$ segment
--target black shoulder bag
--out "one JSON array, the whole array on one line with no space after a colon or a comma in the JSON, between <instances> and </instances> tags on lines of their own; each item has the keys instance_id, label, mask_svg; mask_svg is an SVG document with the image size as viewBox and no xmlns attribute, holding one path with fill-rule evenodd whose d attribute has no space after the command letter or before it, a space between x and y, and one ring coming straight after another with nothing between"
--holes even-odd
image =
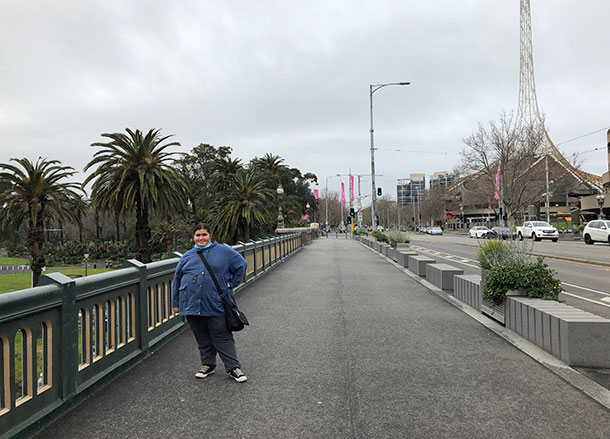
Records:
<instances>
[{"instance_id":1,"label":"black shoulder bag","mask_svg":"<svg viewBox=\"0 0 610 439\"><path fill-rule=\"evenodd\" d=\"M246 318L245 314L238 309L237 306L231 307L227 301L209 264L201 252L197 252L199 255L208 272L212 279L220 297L224 308L224 315L228 330L234 332L241 331L245 325L249 325L248 319Z\"/></svg>"}]
</instances>

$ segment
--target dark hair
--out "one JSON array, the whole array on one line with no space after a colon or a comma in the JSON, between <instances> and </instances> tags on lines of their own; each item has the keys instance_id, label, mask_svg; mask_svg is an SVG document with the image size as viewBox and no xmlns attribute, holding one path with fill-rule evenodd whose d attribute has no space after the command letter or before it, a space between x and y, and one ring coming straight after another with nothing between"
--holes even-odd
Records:
<instances>
[{"instance_id":1,"label":"dark hair","mask_svg":"<svg viewBox=\"0 0 610 439\"><path fill-rule=\"evenodd\" d=\"M210 226L206 223L196 223L198 224L194 225L192 230L194 235L197 230L205 229L211 236Z\"/></svg>"}]
</instances>

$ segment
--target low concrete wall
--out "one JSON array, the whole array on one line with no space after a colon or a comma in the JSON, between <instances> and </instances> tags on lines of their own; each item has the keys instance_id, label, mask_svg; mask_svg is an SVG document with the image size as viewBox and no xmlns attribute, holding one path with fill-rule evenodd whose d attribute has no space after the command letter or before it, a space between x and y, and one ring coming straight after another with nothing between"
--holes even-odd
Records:
<instances>
[{"instance_id":1,"label":"low concrete wall","mask_svg":"<svg viewBox=\"0 0 610 439\"><path fill-rule=\"evenodd\" d=\"M413 272L417 275L423 278L427 277L426 276L426 265L437 263L434 259L424 256L414 256L409 256L409 270Z\"/></svg>"},{"instance_id":2,"label":"low concrete wall","mask_svg":"<svg viewBox=\"0 0 610 439\"><path fill-rule=\"evenodd\" d=\"M482 297L481 282L481 275L462 275L464 274L454 276L454 294L457 299L466 304L479 311L481 310L481 301Z\"/></svg>"},{"instance_id":3,"label":"low concrete wall","mask_svg":"<svg viewBox=\"0 0 610 439\"><path fill-rule=\"evenodd\" d=\"M464 271L462 270L447 264L438 263L426 264L426 279L434 285L445 291L452 293L454 288L454 277L457 275L463 275Z\"/></svg>"},{"instance_id":4,"label":"low concrete wall","mask_svg":"<svg viewBox=\"0 0 610 439\"><path fill-rule=\"evenodd\" d=\"M610 320L601 317L591 313L574 308L563 303L523 297L507 297L505 309L505 326L571 366L602 368L610 368Z\"/></svg>"}]
</instances>

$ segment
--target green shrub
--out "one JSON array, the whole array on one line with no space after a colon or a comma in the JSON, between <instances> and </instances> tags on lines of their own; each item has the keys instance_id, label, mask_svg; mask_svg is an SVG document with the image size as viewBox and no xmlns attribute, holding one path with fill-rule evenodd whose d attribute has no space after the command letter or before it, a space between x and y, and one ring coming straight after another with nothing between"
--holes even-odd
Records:
<instances>
[{"instance_id":1,"label":"green shrub","mask_svg":"<svg viewBox=\"0 0 610 439\"><path fill-rule=\"evenodd\" d=\"M375 237L376 240L380 242L388 242L388 238L384 233L377 229L376 229L371 232L371 234L374 238Z\"/></svg>"},{"instance_id":2,"label":"green shrub","mask_svg":"<svg viewBox=\"0 0 610 439\"><path fill-rule=\"evenodd\" d=\"M506 292L510 290L516 290L523 291L528 297L539 298L547 300L558 300L558 296L561 291L561 282L554 277L555 272L546 265L541 257L534 263L515 263L492 268L489 272L486 278L484 287L483 298L488 301L498 304L503 302L506 296Z\"/></svg>"},{"instance_id":3,"label":"green shrub","mask_svg":"<svg viewBox=\"0 0 610 439\"><path fill-rule=\"evenodd\" d=\"M487 240L478 246L477 257L481 269L488 270L506 265L515 264L529 264L529 258L525 243L519 241Z\"/></svg>"},{"instance_id":4,"label":"green shrub","mask_svg":"<svg viewBox=\"0 0 610 439\"><path fill-rule=\"evenodd\" d=\"M394 229L389 231L388 230L387 237L392 247L396 247L397 242L398 243L409 243L410 241L406 233Z\"/></svg>"}]
</instances>

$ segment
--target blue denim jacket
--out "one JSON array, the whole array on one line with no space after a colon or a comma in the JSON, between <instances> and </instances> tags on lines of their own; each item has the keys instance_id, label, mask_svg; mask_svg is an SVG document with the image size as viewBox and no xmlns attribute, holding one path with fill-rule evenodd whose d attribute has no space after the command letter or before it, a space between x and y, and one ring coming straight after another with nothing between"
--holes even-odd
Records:
<instances>
[{"instance_id":1,"label":"blue denim jacket","mask_svg":"<svg viewBox=\"0 0 610 439\"><path fill-rule=\"evenodd\" d=\"M240 283L244 276L247 264L243 257L229 246L219 244L214 241L210 246L202 250L194 248L184 253L176 268L173 284L173 307L179 307L181 315L218 316L224 315L224 310L222 302L211 277L197 252L202 252L208 263L212 269L228 303L233 306L234 304L232 289Z\"/></svg>"}]
</instances>

